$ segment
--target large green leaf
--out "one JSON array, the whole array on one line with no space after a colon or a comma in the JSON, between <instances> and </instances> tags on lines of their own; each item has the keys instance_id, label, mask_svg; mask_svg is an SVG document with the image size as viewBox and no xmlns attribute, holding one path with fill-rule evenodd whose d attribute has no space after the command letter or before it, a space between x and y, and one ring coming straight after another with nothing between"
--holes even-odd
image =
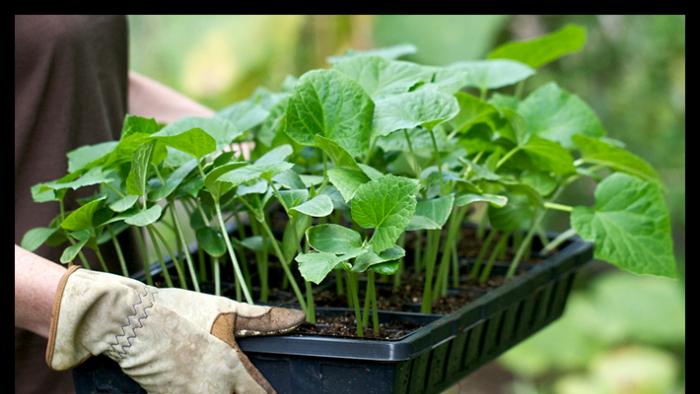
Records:
<instances>
[{"instance_id":1,"label":"large green leaf","mask_svg":"<svg viewBox=\"0 0 700 394\"><path fill-rule=\"evenodd\" d=\"M625 172L649 181L659 182L658 174L650 164L641 158L621 148L612 145L598 139L592 138L582 135L574 135L573 141L581 152L583 160L589 163L604 165L620 172Z\"/></svg>"},{"instance_id":2,"label":"large green leaf","mask_svg":"<svg viewBox=\"0 0 700 394\"><path fill-rule=\"evenodd\" d=\"M134 195L127 195L122 198L116 201L109 205L110 209L115 212L122 212L127 210L133 206L138 200L140 196Z\"/></svg>"},{"instance_id":3,"label":"large green leaf","mask_svg":"<svg viewBox=\"0 0 700 394\"><path fill-rule=\"evenodd\" d=\"M669 214L661 190L657 185L626 174L615 173L599 184L595 192L596 205L592 208L580 206L575 207L571 215L571 225L582 238L595 243L595 257L609 262L624 270L639 274L646 274L671 277L676 277L676 267L673 251Z\"/></svg>"},{"instance_id":4,"label":"large green leaf","mask_svg":"<svg viewBox=\"0 0 700 394\"><path fill-rule=\"evenodd\" d=\"M167 134L173 131L166 128L153 135L153 138L171 147L194 156L196 158L200 158L216 150L217 144L215 139L200 128L193 128L177 134Z\"/></svg>"},{"instance_id":5,"label":"large green leaf","mask_svg":"<svg viewBox=\"0 0 700 394\"><path fill-rule=\"evenodd\" d=\"M200 129L204 131L209 135L214 138L218 145L230 144L238 137L243 134L244 130L239 127L238 124L220 116L216 116L209 118L189 116L179 119L163 128L157 135L175 136L194 129Z\"/></svg>"},{"instance_id":6,"label":"large green leaf","mask_svg":"<svg viewBox=\"0 0 700 394\"><path fill-rule=\"evenodd\" d=\"M142 145L135 151L132 159L131 168L126 181L126 189L129 194L139 195L144 195L146 192L146 186L148 169L155 146L155 142L154 141Z\"/></svg>"},{"instance_id":7,"label":"large green leaf","mask_svg":"<svg viewBox=\"0 0 700 394\"><path fill-rule=\"evenodd\" d=\"M72 212L62 221L61 226L63 228L70 231L76 231L92 227L93 225L92 219L95 213L100 207L106 196L104 196L87 203Z\"/></svg>"},{"instance_id":8,"label":"large green leaf","mask_svg":"<svg viewBox=\"0 0 700 394\"><path fill-rule=\"evenodd\" d=\"M254 180L259 179L271 180L275 176L292 168L294 164L284 161L292 152L291 146L287 145L283 145L268 152L257 160L252 164L236 168L217 176L216 180L219 182L225 182L235 186Z\"/></svg>"},{"instance_id":9,"label":"large green leaf","mask_svg":"<svg viewBox=\"0 0 700 394\"><path fill-rule=\"evenodd\" d=\"M380 57L391 60L392 59L396 59L403 56L415 54L417 50L415 46L411 44L400 44L392 46L363 51L353 50L348 50L345 54L327 57L328 62L332 64L342 61L349 58L362 57Z\"/></svg>"},{"instance_id":10,"label":"large green leaf","mask_svg":"<svg viewBox=\"0 0 700 394\"><path fill-rule=\"evenodd\" d=\"M305 215L313 217L324 217L329 215L333 210L333 203L329 196L324 194L320 194L307 201L292 208L292 210L296 211Z\"/></svg>"},{"instance_id":11,"label":"large green leaf","mask_svg":"<svg viewBox=\"0 0 700 394\"><path fill-rule=\"evenodd\" d=\"M426 230L434 230L441 229L446 222L452 210L455 199L453 194L427 200L418 201L416 207L414 215L411 219L406 229L407 231Z\"/></svg>"},{"instance_id":12,"label":"large green leaf","mask_svg":"<svg viewBox=\"0 0 700 394\"><path fill-rule=\"evenodd\" d=\"M369 148L374 103L359 85L347 76L335 70L315 70L305 74L300 80L289 100L286 114L285 127L285 133L296 142L302 145L314 145L314 135L322 135L335 141L355 157L364 155Z\"/></svg>"},{"instance_id":13,"label":"large green leaf","mask_svg":"<svg viewBox=\"0 0 700 394\"><path fill-rule=\"evenodd\" d=\"M336 187L342 196L346 203L352 200L360 187L364 184L369 181L369 178L360 170L341 168L330 168L327 173L331 184Z\"/></svg>"},{"instance_id":14,"label":"large green leaf","mask_svg":"<svg viewBox=\"0 0 700 394\"><path fill-rule=\"evenodd\" d=\"M72 261L76 258L89 239L90 238L85 238L80 240L76 243L66 248L63 252L60 258L60 262L64 264L70 263Z\"/></svg>"},{"instance_id":15,"label":"large green leaf","mask_svg":"<svg viewBox=\"0 0 700 394\"><path fill-rule=\"evenodd\" d=\"M134 134L152 134L160 130L163 127L153 118L149 118L136 115L127 114L124 121L120 138L120 140L124 140Z\"/></svg>"},{"instance_id":16,"label":"large green leaf","mask_svg":"<svg viewBox=\"0 0 700 394\"><path fill-rule=\"evenodd\" d=\"M563 90L555 82L550 82L531 93L518 107L518 112L524 119L530 132L542 138L558 142L567 149L573 148L572 136L576 134L581 134L593 137L601 137L606 133L595 112L582 100L577 96Z\"/></svg>"},{"instance_id":17,"label":"large green leaf","mask_svg":"<svg viewBox=\"0 0 700 394\"><path fill-rule=\"evenodd\" d=\"M104 172L101 167L94 167L78 177L78 172L67 175L56 181L45 183L40 186L40 191L71 189L76 190L82 187L110 182L114 180L108 176L109 172Z\"/></svg>"},{"instance_id":18,"label":"large green leaf","mask_svg":"<svg viewBox=\"0 0 700 394\"><path fill-rule=\"evenodd\" d=\"M111 152L119 142L115 141L109 141L103 143L92 145L86 145L69 152L67 153L68 161L68 172L72 173L84 168L90 168L92 164L97 162Z\"/></svg>"},{"instance_id":19,"label":"large green leaf","mask_svg":"<svg viewBox=\"0 0 700 394\"><path fill-rule=\"evenodd\" d=\"M372 269L381 264L391 261L397 260L405 256L405 250L397 245L392 247L378 254L370 250L357 257L352 267L352 271L357 272L364 272L368 269ZM388 267L384 266L379 271L386 276Z\"/></svg>"},{"instance_id":20,"label":"large green leaf","mask_svg":"<svg viewBox=\"0 0 700 394\"><path fill-rule=\"evenodd\" d=\"M451 64L446 67L448 70L457 71L464 71L468 73L466 86L477 88L481 90L495 89L514 84L526 79L536 73L533 69L522 63L510 60L479 60L475 61L464 61Z\"/></svg>"},{"instance_id":21,"label":"large green leaf","mask_svg":"<svg viewBox=\"0 0 700 394\"><path fill-rule=\"evenodd\" d=\"M449 122L455 130L462 132L469 131L475 124L483 123L487 125L493 130L497 128L496 123L498 116L498 110L490 104L474 96L464 92L459 92L455 95L460 109L458 114Z\"/></svg>"},{"instance_id":22,"label":"large green leaf","mask_svg":"<svg viewBox=\"0 0 700 394\"><path fill-rule=\"evenodd\" d=\"M408 92L410 88L419 82L429 82L433 74L432 70L411 62L389 60L376 56L360 56L346 59L333 64L333 69L340 71L358 83L372 99Z\"/></svg>"},{"instance_id":23,"label":"large green leaf","mask_svg":"<svg viewBox=\"0 0 700 394\"><path fill-rule=\"evenodd\" d=\"M219 182L219 178L223 175L240 168L246 166L246 162L232 162L220 166L210 171L206 176L203 182L204 186L216 201L235 186L243 182L232 184L229 182ZM250 179L255 179L254 177Z\"/></svg>"},{"instance_id":24,"label":"large green leaf","mask_svg":"<svg viewBox=\"0 0 700 394\"><path fill-rule=\"evenodd\" d=\"M125 218L124 221L129 224L134 226L143 227L153 223L157 221L160 217L162 213L162 208L159 204L155 204L148 209L142 210L135 214Z\"/></svg>"},{"instance_id":25,"label":"large green leaf","mask_svg":"<svg viewBox=\"0 0 700 394\"><path fill-rule=\"evenodd\" d=\"M306 238L309 245L317 251L338 254L346 254L363 247L361 235L352 229L336 224L320 224L306 229Z\"/></svg>"},{"instance_id":26,"label":"large green leaf","mask_svg":"<svg viewBox=\"0 0 700 394\"><path fill-rule=\"evenodd\" d=\"M373 132L375 136L384 136L401 129L411 129L418 126L424 126L431 128L435 125L452 118L459 112L459 106L455 97L442 93L433 85L427 85L414 91L385 98L377 101L374 113Z\"/></svg>"},{"instance_id":27,"label":"large green leaf","mask_svg":"<svg viewBox=\"0 0 700 394\"><path fill-rule=\"evenodd\" d=\"M418 186L412 179L390 175L386 175L381 178L367 182L359 187L352 201L351 210L353 220L363 228L374 228L374 233L370 241L375 252L379 253L393 246L400 234L404 231L415 211L416 205L416 195L418 191Z\"/></svg>"},{"instance_id":28,"label":"large green leaf","mask_svg":"<svg viewBox=\"0 0 700 394\"><path fill-rule=\"evenodd\" d=\"M168 176L163 185L153 191L149 198L152 201L157 201L168 197L182 182L192 171L197 165L197 160L195 159L185 163L180 166Z\"/></svg>"},{"instance_id":29,"label":"large green leaf","mask_svg":"<svg viewBox=\"0 0 700 394\"><path fill-rule=\"evenodd\" d=\"M490 222L494 228L501 230L517 230L529 228L533 225L534 218L542 204L540 195L533 189L524 185L514 185L502 194L507 198L507 204L499 209L491 205L488 210L489 218Z\"/></svg>"},{"instance_id":30,"label":"large green leaf","mask_svg":"<svg viewBox=\"0 0 700 394\"><path fill-rule=\"evenodd\" d=\"M316 135L314 139L315 144L319 148L332 160L336 167L340 167L360 170L360 168L355 160L350 153L337 143L332 140L319 135Z\"/></svg>"},{"instance_id":31,"label":"large green leaf","mask_svg":"<svg viewBox=\"0 0 700 394\"><path fill-rule=\"evenodd\" d=\"M528 139L527 143L522 146L522 150L528 157L532 163L536 168L547 172L551 172L557 175L564 175L577 172L573 162L573 158L570 153L557 142L533 136Z\"/></svg>"},{"instance_id":32,"label":"large green leaf","mask_svg":"<svg viewBox=\"0 0 700 394\"><path fill-rule=\"evenodd\" d=\"M220 232L206 226L197 229L195 234L199 246L209 255L213 257L222 257L226 252L226 247L224 239Z\"/></svg>"},{"instance_id":33,"label":"large green leaf","mask_svg":"<svg viewBox=\"0 0 700 394\"><path fill-rule=\"evenodd\" d=\"M58 230L57 228L38 227L28 230L24 235L21 241L20 246L25 249L31 252L36 250Z\"/></svg>"},{"instance_id":34,"label":"large green leaf","mask_svg":"<svg viewBox=\"0 0 700 394\"><path fill-rule=\"evenodd\" d=\"M491 51L488 55L488 59L512 59L528 65L534 68L538 68L567 55L578 52L585 46L586 40L586 29L581 26L573 24L568 24L557 31L527 40L511 42L506 43Z\"/></svg>"},{"instance_id":35,"label":"large green leaf","mask_svg":"<svg viewBox=\"0 0 700 394\"><path fill-rule=\"evenodd\" d=\"M295 259L298 263L299 271L304 279L313 283L320 284L323 280L342 260L333 253L319 252L314 252L297 255Z\"/></svg>"}]
</instances>

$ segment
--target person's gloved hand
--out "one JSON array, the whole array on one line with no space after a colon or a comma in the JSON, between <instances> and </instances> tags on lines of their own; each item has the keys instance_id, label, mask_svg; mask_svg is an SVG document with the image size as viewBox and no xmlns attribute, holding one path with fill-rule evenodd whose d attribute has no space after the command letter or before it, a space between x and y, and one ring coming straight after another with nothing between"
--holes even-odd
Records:
<instances>
[{"instance_id":1,"label":"person's gloved hand","mask_svg":"<svg viewBox=\"0 0 700 394\"><path fill-rule=\"evenodd\" d=\"M254 306L233 301L226 298L179 289L158 289L129 278L84 269L74 266L61 279L54 304L46 358L48 365L54 370L64 370L77 366L92 355L104 354L119 363L123 371L150 393L275 393L273 388L235 344L235 336L279 334L291 331L305 320L304 314L298 310L273 307Z\"/></svg>"}]
</instances>

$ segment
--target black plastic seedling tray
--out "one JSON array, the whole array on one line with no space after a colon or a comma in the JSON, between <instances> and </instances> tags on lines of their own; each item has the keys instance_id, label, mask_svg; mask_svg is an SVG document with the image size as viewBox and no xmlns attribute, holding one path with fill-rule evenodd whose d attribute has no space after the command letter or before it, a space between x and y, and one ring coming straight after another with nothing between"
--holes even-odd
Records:
<instances>
[{"instance_id":1,"label":"black plastic seedling tray","mask_svg":"<svg viewBox=\"0 0 700 394\"><path fill-rule=\"evenodd\" d=\"M243 351L279 393L335 393L437 393L447 388L561 316L578 269L593 258L592 245L577 238L565 244L560 251L543 262L533 265L528 271L492 290L453 313L442 316L395 312L380 312L380 319L404 319L424 325L398 340L367 340L333 337L288 335L284 336L239 338L238 343ZM74 370L76 393L142 393L140 387L123 373L116 363L104 357L94 357ZM319 308L319 313L344 313L344 308Z\"/></svg>"}]
</instances>

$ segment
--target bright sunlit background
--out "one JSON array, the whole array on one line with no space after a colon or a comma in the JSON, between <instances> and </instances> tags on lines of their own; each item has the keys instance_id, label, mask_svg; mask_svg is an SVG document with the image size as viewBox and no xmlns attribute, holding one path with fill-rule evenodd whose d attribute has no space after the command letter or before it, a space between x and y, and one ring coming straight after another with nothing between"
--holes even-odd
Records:
<instances>
[{"instance_id":1,"label":"bright sunlit background","mask_svg":"<svg viewBox=\"0 0 700 394\"><path fill-rule=\"evenodd\" d=\"M172 87L216 110L249 96L259 85L278 90L287 75L297 76L312 68L326 67L325 57L353 49L366 49L403 43L415 44L419 53L406 59L436 66L456 61L482 58L489 50L506 41L527 38L552 31L572 22L588 27L588 41L584 50L538 70L538 74L527 82L525 94L551 79L585 100L596 110L611 137L624 141L631 151L645 158L658 170L668 190L667 199L670 208L676 255L683 272L685 244L685 16L391 16L130 16L130 67ZM563 318L488 366L476 372L448 392L479 393L547 393L660 394L684 392L685 300L683 282L628 275L602 264L593 264L582 273ZM564 198L573 203L591 203L593 184L576 184ZM566 216L552 218L550 228L561 231L569 227Z\"/></svg>"}]
</instances>

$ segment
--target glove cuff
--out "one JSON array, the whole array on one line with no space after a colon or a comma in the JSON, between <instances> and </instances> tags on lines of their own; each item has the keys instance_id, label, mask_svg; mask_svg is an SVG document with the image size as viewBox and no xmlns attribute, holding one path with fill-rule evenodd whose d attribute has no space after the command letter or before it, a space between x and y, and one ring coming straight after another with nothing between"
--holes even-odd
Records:
<instances>
[{"instance_id":1,"label":"glove cuff","mask_svg":"<svg viewBox=\"0 0 700 394\"><path fill-rule=\"evenodd\" d=\"M60 314L61 303L66 285L70 275L82 267L75 265L71 265L60 279L56 292L51 314L51 322L47 346L45 354L45 359L48 366L52 369L57 369L52 365L56 344L56 340L58 324L58 318Z\"/></svg>"}]
</instances>

